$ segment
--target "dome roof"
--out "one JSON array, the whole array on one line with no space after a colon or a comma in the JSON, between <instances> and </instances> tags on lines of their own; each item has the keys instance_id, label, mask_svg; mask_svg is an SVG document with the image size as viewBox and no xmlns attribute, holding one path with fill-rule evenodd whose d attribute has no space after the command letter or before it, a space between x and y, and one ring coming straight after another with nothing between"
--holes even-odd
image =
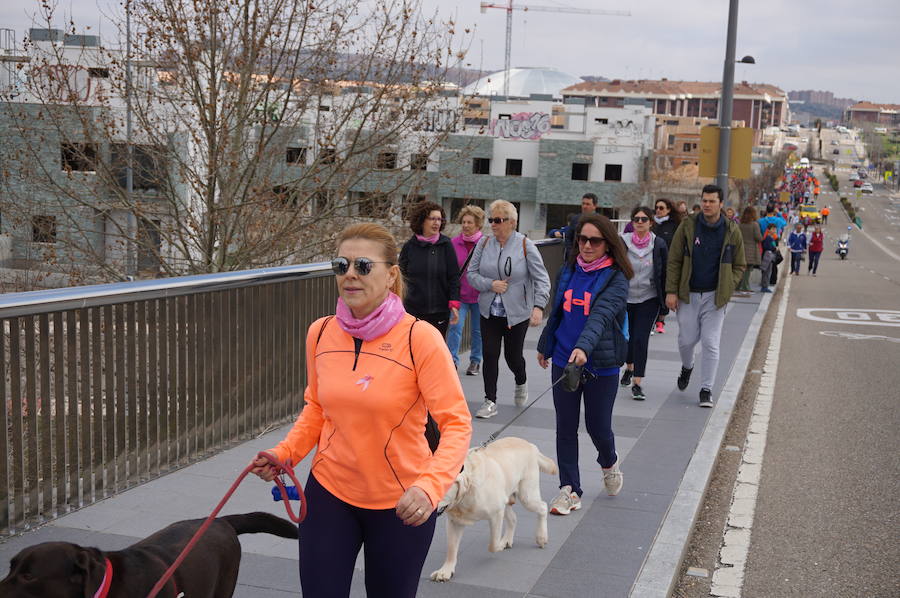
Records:
<instances>
[{"instance_id":1,"label":"dome roof","mask_svg":"<svg viewBox=\"0 0 900 598\"><path fill-rule=\"evenodd\" d=\"M532 94L541 94L550 95L556 98L561 98L561 90L574 84L583 82L580 78L552 68L530 67L516 67L509 70L509 97L528 97ZM504 91L505 71L499 71L481 78L465 87L463 91L463 95L473 95L477 94L482 96L503 95Z\"/></svg>"}]
</instances>

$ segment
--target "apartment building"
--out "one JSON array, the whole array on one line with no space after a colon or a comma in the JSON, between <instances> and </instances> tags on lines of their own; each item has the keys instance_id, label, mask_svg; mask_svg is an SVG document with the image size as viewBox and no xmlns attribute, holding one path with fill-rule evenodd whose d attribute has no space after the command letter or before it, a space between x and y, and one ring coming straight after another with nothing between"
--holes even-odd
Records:
<instances>
[{"instance_id":1,"label":"apartment building","mask_svg":"<svg viewBox=\"0 0 900 598\"><path fill-rule=\"evenodd\" d=\"M846 119L849 123L857 125L864 123L873 123L890 126L895 126L900 125L900 105L896 104L878 104L865 101L861 101L847 108L846 115Z\"/></svg>"}]
</instances>

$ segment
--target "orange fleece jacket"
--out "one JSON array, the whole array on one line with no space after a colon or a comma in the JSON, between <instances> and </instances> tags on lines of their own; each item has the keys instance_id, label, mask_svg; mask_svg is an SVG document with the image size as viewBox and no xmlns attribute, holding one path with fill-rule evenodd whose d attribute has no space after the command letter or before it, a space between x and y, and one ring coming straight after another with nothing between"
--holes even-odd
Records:
<instances>
[{"instance_id":1,"label":"orange fleece jacket","mask_svg":"<svg viewBox=\"0 0 900 598\"><path fill-rule=\"evenodd\" d=\"M471 438L471 416L451 356L438 330L426 322L415 323L415 318L407 314L386 335L362 344L358 355L352 337L341 329L337 321L318 319L308 330L306 348L307 385L304 406L288 436L272 450L281 459L296 465L317 445L311 469L319 483L335 496L351 505L371 509L392 509L408 487L416 486L425 491L435 508L454 481L463 464ZM442 432L439 446L433 456L423 435L428 411ZM414 365L410 358L410 337L412 341Z\"/></svg>"}]
</instances>

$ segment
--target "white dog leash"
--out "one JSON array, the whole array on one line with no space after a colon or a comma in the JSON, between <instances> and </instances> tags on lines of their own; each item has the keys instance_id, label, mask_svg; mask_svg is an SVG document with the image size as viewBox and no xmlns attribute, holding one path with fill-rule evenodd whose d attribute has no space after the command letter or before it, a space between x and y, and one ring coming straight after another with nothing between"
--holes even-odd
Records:
<instances>
[{"instance_id":1,"label":"white dog leash","mask_svg":"<svg viewBox=\"0 0 900 598\"><path fill-rule=\"evenodd\" d=\"M551 385L534 399L520 412L498 430L490 435L487 440L482 443L478 448L483 448L495 440L511 425L533 405L545 395L549 392L567 376L564 372L557 380L553 381Z\"/></svg>"}]
</instances>

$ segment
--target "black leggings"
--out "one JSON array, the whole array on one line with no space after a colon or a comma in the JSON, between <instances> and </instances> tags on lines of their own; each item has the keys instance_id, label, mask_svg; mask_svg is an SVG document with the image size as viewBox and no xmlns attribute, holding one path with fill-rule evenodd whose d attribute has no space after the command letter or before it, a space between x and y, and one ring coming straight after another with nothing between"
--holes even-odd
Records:
<instances>
[{"instance_id":1,"label":"black leggings","mask_svg":"<svg viewBox=\"0 0 900 598\"><path fill-rule=\"evenodd\" d=\"M514 374L517 386L527 382L526 365L523 353L524 342L528 327L530 321L526 320L512 327L508 327L506 317L493 316L486 318L481 316L481 326L483 353L483 377L486 399L496 403L497 383L499 368L499 360L502 342L507 365Z\"/></svg>"},{"instance_id":2,"label":"black leggings","mask_svg":"<svg viewBox=\"0 0 900 598\"><path fill-rule=\"evenodd\" d=\"M650 332L659 312L659 301L656 297L645 302L634 304L628 302L627 307L629 330L629 339L626 363L634 365L634 377L644 377L648 353Z\"/></svg>"},{"instance_id":3,"label":"black leggings","mask_svg":"<svg viewBox=\"0 0 900 598\"><path fill-rule=\"evenodd\" d=\"M364 551L366 592L369 597L400 598L415 598L422 568L432 540L437 516L434 512L427 522L417 527L406 526L392 508L381 510L359 508L345 503L330 493L310 474L305 487L305 495L308 502L308 516L299 526L299 564L302 595L317 598L345 598L349 596L356 558L361 547Z\"/></svg>"},{"instance_id":4,"label":"black leggings","mask_svg":"<svg viewBox=\"0 0 900 598\"><path fill-rule=\"evenodd\" d=\"M440 312L442 313L424 314L411 314L421 320L428 322L438 329L442 336L446 338L446 333L448 328L450 316L450 312Z\"/></svg>"}]
</instances>

